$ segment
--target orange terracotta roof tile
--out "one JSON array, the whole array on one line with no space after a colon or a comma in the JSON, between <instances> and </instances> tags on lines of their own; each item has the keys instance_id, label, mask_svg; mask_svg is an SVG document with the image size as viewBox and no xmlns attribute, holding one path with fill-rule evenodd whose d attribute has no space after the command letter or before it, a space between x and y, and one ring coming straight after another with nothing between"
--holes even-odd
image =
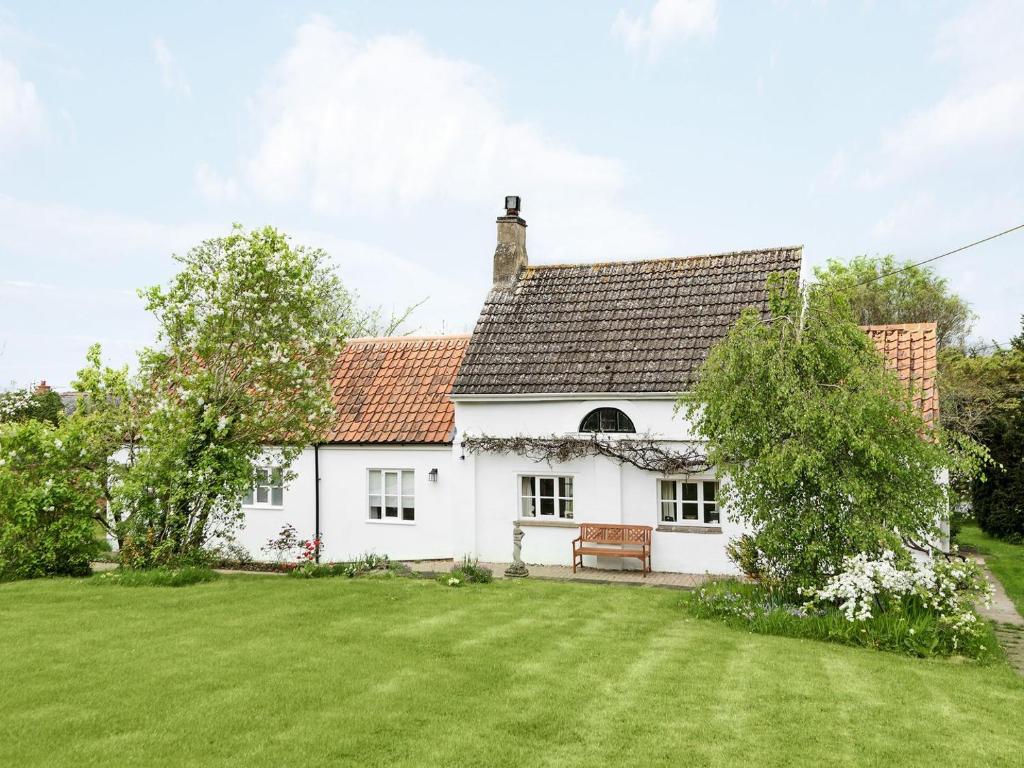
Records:
<instances>
[{"instance_id":1,"label":"orange terracotta roof tile","mask_svg":"<svg viewBox=\"0 0 1024 768\"><path fill-rule=\"evenodd\" d=\"M883 355L888 366L897 372L900 379L913 392L913 399L927 424L933 427L939 423L939 401L936 381L937 359L937 336L935 323L901 324L861 326Z\"/></svg>"},{"instance_id":2,"label":"orange terracotta roof tile","mask_svg":"<svg viewBox=\"0 0 1024 768\"><path fill-rule=\"evenodd\" d=\"M442 444L451 442L454 423L454 408L449 395L469 340L468 334L432 337L398 337L349 340L336 363L332 376L332 396L336 417L325 442L335 443L423 443Z\"/></svg>"}]
</instances>

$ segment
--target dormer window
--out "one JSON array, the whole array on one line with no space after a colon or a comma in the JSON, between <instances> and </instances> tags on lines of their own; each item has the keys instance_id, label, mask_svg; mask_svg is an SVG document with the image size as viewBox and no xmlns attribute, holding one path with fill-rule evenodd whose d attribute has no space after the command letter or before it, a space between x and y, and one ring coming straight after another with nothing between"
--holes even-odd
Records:
<instances>
[{"instance_id":1,"label":"dormer window","mask_svg":"<svg viewBox=\"0 0 1024 768\"><path fill-rule=\"evenodd\" d=\"M593 410L587 414L580 424L579 432L602 433L635 433L635 428L632 422L626 414L617 408L607 407Z\"/></svg>"}]
</instances>

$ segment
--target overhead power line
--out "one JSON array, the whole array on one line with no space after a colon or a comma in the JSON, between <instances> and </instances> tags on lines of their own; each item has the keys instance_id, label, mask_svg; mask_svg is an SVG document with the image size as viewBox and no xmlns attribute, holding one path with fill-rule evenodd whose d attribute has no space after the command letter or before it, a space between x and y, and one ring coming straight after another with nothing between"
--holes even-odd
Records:
<instances>
[{"instance_id":1,"label":"overhead power line","mask_svg":"<svg viewBox=\"0 0 1024 768\"><path fill-rule=\"evenodd\" d=\"M852 286L835 285L827 286L827 293L847 291L912 269L964 251L977 246L1020 230L1024 229L1024 223L1010 228L921 261L909 264L894 270L880 274L853 284ZM809 288L814 289L826 287L818 282L805 284ZM978 349L981 351L998 346L998 344L994 344ZM817 308L833 315L821 306ZM772 318L768 318L765 322L772 322Z\"/></svg>"},{"instance_id":2,"label":"overhead power line","mask_svg":"<svg viewBox=\"0 0 1024 768\"><path fill-rule=\"evenodd\" d=\"M1000 232L919 262L910 264L895 270L875 276L857 283L852 287L856 288L893 275L936 261L940 259L969 249L979 245L996 239L1019 230L1024 229L1024 223L1018 225Z\"/></svg>"}]
</instances>

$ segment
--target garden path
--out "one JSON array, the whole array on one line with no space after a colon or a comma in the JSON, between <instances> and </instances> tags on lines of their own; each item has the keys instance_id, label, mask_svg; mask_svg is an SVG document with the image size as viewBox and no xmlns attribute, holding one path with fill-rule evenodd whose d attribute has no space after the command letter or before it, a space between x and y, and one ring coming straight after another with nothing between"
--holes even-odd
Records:
<instances>
[{"instance_id":1,"label":"garden path","mask_svg":"<svg viewBox=\"0 0 1024 768\"><path fill-rule=\"evenodd\" d=\"M569 566L528 565L530 578L545 580L562 580L579 582L627 584L682 589L692 589L715 577L711 575L667 572L651 572L644 579L638 570L610 570L587 568L579 570L574 574ZM437 560L401 561L414 572L430 576L451 571L456 565L455 560ZM481 562L480 565L490 568L496 578L506 578L504 572L510 563ZM217 568L218 573L230 574L239 573L280 576L284 573L269 571L221 569ZM117 568L115 563L94 562L91 567L95 573Z\"/></svg>"},{"instance_id":2,"label":"garden path","mask_svg":"<svg viewBox=\"0 0 1024 768\"><path fill-rule=\"evenodd\" d=\"M692 589L715 577L707 574L678 573L670 572L652 572L643 577L639 570L609 570L586 567L573 573L571 566L534 565L528 564L529 578L549 580L560 580L581 582L627 584L683 589ZM453 560L431 560L429 561L406 561L407 565L416 572L436 574L449 571L457 564ZM495 578L505 578L504 572L510 563L501 563L481 562L480 564L492 570Z\"/></svg>"},{"instance_id":3,"label":"garden path","mask_svg":"<svg viewBox=\"0 0 1024 768\"><path fill-rule=\"evenodd\" d=\"M1009 664L1022 675L1024 675L1024 620L1007 594L1001 583L987 567L982 556L974 555L975 560L985 569L986 574L994 589L994 593L991 607L979 606L978 611L983 617L993 622L996 635L1007 656Z\"/></svg>"}]
</instances>

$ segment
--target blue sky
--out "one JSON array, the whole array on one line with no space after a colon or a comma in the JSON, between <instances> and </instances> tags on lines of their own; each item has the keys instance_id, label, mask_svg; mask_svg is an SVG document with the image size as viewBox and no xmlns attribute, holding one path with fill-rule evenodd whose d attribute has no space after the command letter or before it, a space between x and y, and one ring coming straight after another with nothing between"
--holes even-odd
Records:
<instances>
[{"instance_id":1,"label":"blue sky","mask_svg":"<svg viewBox=\"0 0 1024 768\"><path fill-rule=\"evenodd\" d=\"M175 269L171 254L229 229L232 222L277 225L300 243L325 247L365 303L400 308L427 297L413 321L424 332L470 330L489 283L495 219L505 194L521 194L531 261L538 263L681 255L798 243L805 245L805 271L831 257L894 252L899 258L922 259L1024 221L1024 4L1017 2L733 2L696 0L482 3L8 3L0 4L0 383L70 382L90 342L99 341L113 362L127 362L155 331L134 289L168 279ZM1017 331L1024 306L1024 232L938 262L938 268L977 311L976 336L1003 341Z\"/></svg>"}]
</instances>

